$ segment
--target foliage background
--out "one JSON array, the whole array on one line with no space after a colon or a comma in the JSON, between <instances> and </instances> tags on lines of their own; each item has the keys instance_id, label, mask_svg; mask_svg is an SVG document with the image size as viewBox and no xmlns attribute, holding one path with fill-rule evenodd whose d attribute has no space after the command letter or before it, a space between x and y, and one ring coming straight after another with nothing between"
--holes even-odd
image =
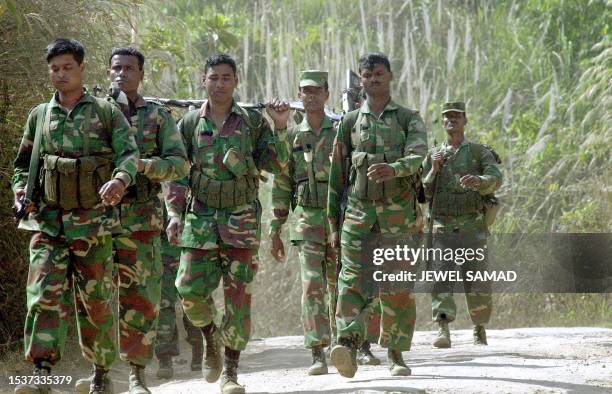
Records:
<instances>
[{"instance_id":1,"label":"foliage background","mask_svg":"<svg viewBox=\"0 0 612 394\"><path fill-rule=\"evenodd\" d=\"M75 37L87 47L87 87L105 86L105 68L111 47L137 44L146 55L144 93L164 97L197 98L205 96L199 84L204 59L215 51L227 51L238 60L240 84L236 95L242 100L265 100L276 96L295 99L299 70L319 67L330 71L331 106L339 109L346 68L355 68L361 52L379 50L389 55L394 73L393 95L398 102L420 110L430 131L430 142L441 141L445 135L438 122L440 104L450 99L468 102L469 139L492 144L504 159L505 182L499 193L505 204L493 231L503 233L590 232L609 233L612 226L610 146L612 59L610 36L611 2L603 0L575 1L559 0L527 1L423 0L419 1L265 0L86 1L0 0L0 355L19 349L25 308L24 284L27 276L27 234L16 232L11 216L12 193L9 188L13 161L29 108L49 98L51 92L43 55L46 44L58 36ZM492 328L540 325L609 325L612 320L611 294L528 294L498 296ZM255 336L300 334L299 305L301 293L296 251L292 248L283 267L273 263L267 252L267 239L262 240L261 263L254 292ZM428 296L418 295L419 329L430 325ZM269 207L269 183L262 188L262 204ZM465 313L461 314L455 326L469 326Z\"/></svg>"}]
</instances>

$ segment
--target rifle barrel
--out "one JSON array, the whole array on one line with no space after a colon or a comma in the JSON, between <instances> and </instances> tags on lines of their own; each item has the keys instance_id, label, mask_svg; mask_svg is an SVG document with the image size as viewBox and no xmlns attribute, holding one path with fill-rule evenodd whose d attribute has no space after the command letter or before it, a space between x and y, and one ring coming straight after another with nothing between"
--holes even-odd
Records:
<instances>
[{"instance_id":1,"label":"rifle barrel","mask_svg":"<svg viewBox=\"0 0 612 394\"><path fill-rule=\"evenodd\" d=\"M205 100L193 99L173 99L153 97L144 97L145 100L158 102L164 105L176 107L187 108L191 106L198 108L202 106ZM249 103L245 102L239 102L237 103L240 107L252 109L265 109L265 104L261 102L253 102ZM302 101L294 101L289 103L290 105L290 109L300 111L304 111L304 107ZM325 112L328 117L334 121L339 121L343 116L335 113L326 107Z\"/></svg>"}]
</instances>

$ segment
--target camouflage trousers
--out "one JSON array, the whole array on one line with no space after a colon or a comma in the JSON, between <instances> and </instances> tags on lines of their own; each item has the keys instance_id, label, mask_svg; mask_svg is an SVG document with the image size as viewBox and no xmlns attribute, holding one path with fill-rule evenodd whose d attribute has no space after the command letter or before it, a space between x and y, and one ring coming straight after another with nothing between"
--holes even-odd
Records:
<instances>
[{"instance_id":1,"label":"camouflage trousers","mask_svg":"<svg viewBox=\"0 0 612 394\"><path fill-rule=\"evenodd\" d=\"M332 245L308 241L296 241L299 249L299 258L301 271L302 291L301 301L302 305L301 317L304 331L304 347L309 348L316 346L329 346L332 338L336 336L335 315L337 298L336 253Z\"/></svg>"},{"instance_id":2,"label":"camouflage trousers","mask_svg":"<svg viewBox=\"0 0 612 394\"><path fill-rule=\"evenodd\" d=\"M203 328L215 320L216 310L212 294L223 278L223 284L225 311L221 326L221 333L225 346L235 350L241 351L245 349L251 333L251 294L252 282L258 269L258 260L257 249L249 249L235 248L219 240L218 249L207 250L191 248L183 248L176 282L177 290L182 299L183 307L185 313L194 326Z\"/></svg>"},{"instance_id":3,"label":"camouflage trousers","mask_svg":"<svg viewBox=\"0 0 612 394\"><path fill-rule=\"evenodd\" d=\"M342 258L342 267L338 282L338 301L336 315L338 338L352 338L360 342L368 338L383 347L403 351L410 349L416 320L416 304L414 296L408 284L403 282L397 284L389 283L378 284L374 281L373 276L375 269L372 259L371 248L383 246L383 241L378 224L375 224L368 235L356 235L343 231L341 236ZM380 334L376 336L374 328L368 336L368 327L373 319L372 315L376 313L376 307L381 311ZM418 237L409 236L408 245L416 248L418 244ZM383 266L386 271L398 266L398 262L386 262Z\"/></svg>"},{"instance_id":4,"label":"camouflage trousers","mask_svg":"<svg viewBox=\"0 0 612 394\"><path fill-rule=\"evenodd\" d=\"M489 323L492 307L491 283L474 281L475 282L463 281L463 285L469 314L474 325L483 325ZM456 306L453 294L456 283L451 282L435 282L432 291L432 317L434 321L445 321L450 322L456 319ZM449 234L433 234L433 248L444 250L449 249L470 248L475 250L481 248L486 251L486 236L482 234L467 234L453 233ZM432 269L440 271L461 271L462 278L466 278L466 271L487 271L486 256L483 261L471 261L458 264L452 261L434 260Z\"/></svg>"},{"instance_id":5,"label":"camouflage trousers","mask_svg":"<svg viewBox=\"0 0 612 394\"><path fill-rule=\"evenodd\" d=\"M372 306L369 315L366 319L366 335L365 339L371 343L377 343L379 339L380 335L381 313L380 303L376 303L378 304Z\"/></svg>"},{"instance_id":6,"label":"camouflage trousers","mask_svg":"<svg viewBox=\"0 0 612 394\"><path fill-rule=\"evenodd\" d=\"M156 332L160 298L162 269L160 255L160 231L136 231L117 235L113 239L118 274L119 302L119 347L121 359L143 366L147 365L152 358L156 336Z\"/></svg>"},{"instance_id":7,"label":"camouflage trousers","mask_svg":"<svg viewBox=\"0 0 612 394\"><path fill-rule=\"evenodd\" d=\"M54 237L42 232L37 232L32 236L29 248L30 252L30 261L27 285L27 314L25 324L24 344L26 359L31 362L40 359L45 359L54 364L61 359L65 344L67 328L74 302L76 309L79 340L83 356L91 363L107 368L111 366L116 357L114 337L114 320L112 312L112 240L110 235L72 240L68 240L63 236Z\"/></svg>"},{"instance_id":8,"label":"camouflage trousers","mask_svg":"<svg viewBox=\"0 0 612 394\"><path fill-rule=\"evenodd\" d=\"M177 291L175 284L181 251L180 247L174 246L168 243L165 233L161 234L161 257L163 269L160 308L155 351L157 358L164 356L179 356L178 332L175 307L177 299ZM201 332L198 328L193 326L185 314L183 314L183 323L186 333L186 341L192 346L198 343L202 343L202 336Z\"/></svg>"}]
</instances>

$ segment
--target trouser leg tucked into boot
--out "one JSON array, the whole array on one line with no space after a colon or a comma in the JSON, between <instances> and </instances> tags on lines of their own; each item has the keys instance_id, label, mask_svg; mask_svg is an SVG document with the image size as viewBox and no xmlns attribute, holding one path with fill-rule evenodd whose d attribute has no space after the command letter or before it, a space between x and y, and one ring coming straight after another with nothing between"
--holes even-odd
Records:
<instances>
[{"instance_id":1,"label":"trouser leg tucked into boot","mask_svg":"<svg viewBox=\"0 0 612 394\"><path fill-rule=\"evenodd\" d=\"M75 393L80 394L85 394L92 393L96 394L107 393L113 393L114 390L112 381L108 375L109 370L103 368L94 364L92 374L88 377L77 380L75 384ZM99 380L95 386L94 383L96 379Z\"/></svg>"},{"instance_id":2,"label":"trouser leg tucked into boot","mask_svg":"<svg viewBox=\"0 0 612 394\"><path fill-rule=\"evenodd\" d=\"M433 346L439 348L450 348L451 346L450 332L448 322L444 320L438 321L439 329L437 335L433 342Z\"/></svg>"},{"instance_id":3,"label":"trouser leg tucked into boot","mask_svg":"<svg viewBox=\"0 0 612 394\"><path fill-rule=\"evenodd\" d=\"M16 394L51 394L51 389L49 385L45 384L31 384L25 383L19 385L15 387L14 392ZM36 360L33 371L33 376L37 377L40 379L45 379L46 377L51 375L51 365L48 361L44 360Z\"/></svg>"},{"instance_id":4,"label":"trouser leg tucked into boot","mask_svg":"<svg viewBox=\"0 0 612 394\"><path fill-rule=\"evenodd\" d=\"M405 364L402 356L402 352L397 350L392 349L388 349L388 359L390 372L392 376L410 376L411 372L410 368Z\"/></svg>"},{"instance_id":5,"label":"trouser leg tucked into boot","mask_svg":"<svg viewBox=\"0 0 612 394\"><path fill-rule=\"evenodd\" d=\"M222 352L223 348L223 342L219 330L213 322L207 326L203 327L202 330L206 343L206 353L202 368L202 372L204 377L207 382L212 383L218 380L222 370L223 364L223 356Z\"/></svg>"},{"instance_id":6,"label":"trouser leg tucked into boot","mask_svg":"<svg viewBox=\"0 0 612 394\"><path fill-rule=\"evenodd\" d=\"M200 341L193 344L192 345L192 357L190 367L192 372L193 371L198 371L202 370L202 360L204 352L204 350L203 343Z\"/></svg>"},{"instance_id":7,"label":"trouser leg tucked into boot","mask_svg":"<svg viewBox=\"0 0 612 394\"><path fill-rule=\"evenodd\" d=\"M246 389L237 382L237 373L240 351L238 351L225 347L225 355L224 366L220 382L221 394L244 394Z\"/></svg>"},{"instance_id":8,"label":"trouser leg tucked into boot","mask_svg":"<svg viewBox=\"0 0 612 394\"><path fill-rule=\"evenodd\" d=\"M357 351L357 344L355 339L351 338L340 338L337 345L333 348L330 357L333 364L341 375L345 377L352 378L355 374L358 368L356 359Z\"/></svg>"},{"instance_id":9,"label":"trouser leg tucked into boot","mask_svg":"<svg viewBox=\"0 0 612 394\"><path fill-rule=\"evenodd\" d=\"M322 375L328 373L328 369L324 353L322 346L315 346L311 349L312 351L312 356L313 362L308 371L308 375Z\"/></svg>"},{"instance_id":10,"label":"trouser leg tucked into boot","mask_svg":"<svg viewBox=\"0 0 612 394\"><path fill-rule=\"evenodd\" d=\"M173 369L172 356L168 355L164 355L159 358L159 367L156 374L157 378L162 379L172 379L174 370Z\"/></svg>"},{"instance_id":11,"label":"trouser leg tucked into boot","mask_svg":"<svg viewBox=\"0 0 612 394\"><path fill-rule=\"evenodd\" d=\"M129 393L132 394L151 394L151 393L146 386L145 375L145 367L130 362L129 385Z\"/></svg>"},{"instance_id":12,"label":"trouser leg tucked into boot","mask_svg":"<svg viewBox=\"0 0 612 394\"><path fill-rule=\"evenodd\" d=\"M371 352L370 346L370 342L366 340L361 345L358 350L357 357L357 361L359 365L380 365L381 361Z\"/></svg>"},{"instance_id":13,"label":"trouser leg tucked into boot","mask_svg":"<svg viewBox=\"0 0 612 394\"><path fill-rule=\"evenodd\" d=\"M487 341L486 332L484 325L475 325L474 327L473 336L474 344L477 345L488 345Z\"/></svg>"}]
</instances>

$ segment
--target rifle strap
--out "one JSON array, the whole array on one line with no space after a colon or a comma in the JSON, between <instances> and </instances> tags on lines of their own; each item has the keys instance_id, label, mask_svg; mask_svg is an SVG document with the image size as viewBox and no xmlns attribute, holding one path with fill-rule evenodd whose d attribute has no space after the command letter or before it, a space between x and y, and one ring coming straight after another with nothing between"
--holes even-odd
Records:
<instances>
[{"instance_id":1,"label":"rifle strap","mask_svg":"<svg viewBox=\"0 0 612 394\"><path fill-rule=\"evenodd\" d=\"M49 128L51 109L51 105L46 103L41 105L37 109L37 119L34 140L33 146L30 159L27 182L26 185L26 199L30 201L32 200L36 178L38 177L38 170L40 155L40 146L44 128L48 130Z\"/></svg>"},{"instance_id":2,"label":"rifle strap","mask_svg":"<svg viewBox=\"0 0 612 394\"><path fill-rule=\"evenodd\" d=\"M143 142L144 124L146 108L145 106L144 108L140 108L137 110L138 120L136 136L136 141L139 148L140 150Z\"/></svg>"},{"instance_id":3,"label":"rifle strap","mask_svg":"<svg viewBox=\"0 0 612 394\"><path fill-rule=\"evenodd\" d=\"M88 106L84 111L84 118L83 123L81 128L83 133L83 156L89 156L90 150L90 128L91 118L92 106Z\"/></svg>"}]
</instances>

